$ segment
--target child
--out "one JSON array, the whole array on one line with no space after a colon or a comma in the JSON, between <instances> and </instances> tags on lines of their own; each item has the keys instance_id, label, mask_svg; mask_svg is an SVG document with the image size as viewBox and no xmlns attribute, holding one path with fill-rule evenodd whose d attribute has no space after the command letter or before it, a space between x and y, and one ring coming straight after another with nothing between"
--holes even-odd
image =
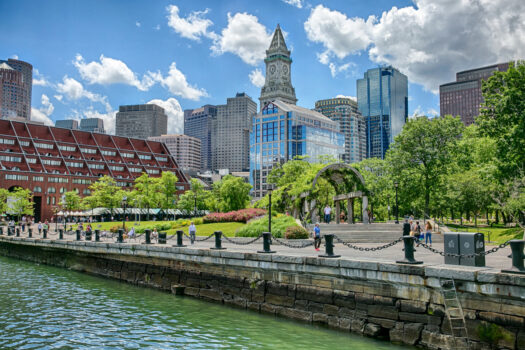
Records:
<instances>
[{"instance_id":1,"label":"child","mask_svg":"<svg viewBox=\"0 0 525 350\"><path fill-rule=\"evenodd\" d=\"M314 231L314 247L316 251L317 251L321 250L319 248L321 243L321 239L320 232L319 224L315 224Z\"/></svg>"}]
</instances>

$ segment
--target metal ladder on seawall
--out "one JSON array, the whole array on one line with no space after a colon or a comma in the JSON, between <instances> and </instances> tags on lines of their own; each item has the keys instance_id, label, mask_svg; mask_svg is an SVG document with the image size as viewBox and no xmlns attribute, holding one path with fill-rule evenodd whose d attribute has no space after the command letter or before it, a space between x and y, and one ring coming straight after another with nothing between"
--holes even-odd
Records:
<instances>
[{"instance_id":1,"label":"metal ladder on seawall","mask_svg":"<svg viewBox=\"0 0 525 350\"><path fill-rule=\"evenodd\" d=\"M444 300L445 312L449 321L452 336L454 337L455 349L470 349L467 330L463 310L459 301L457 294L455 283L453 279L440 279L441 292Z\"/></svg>"}]
</instances>

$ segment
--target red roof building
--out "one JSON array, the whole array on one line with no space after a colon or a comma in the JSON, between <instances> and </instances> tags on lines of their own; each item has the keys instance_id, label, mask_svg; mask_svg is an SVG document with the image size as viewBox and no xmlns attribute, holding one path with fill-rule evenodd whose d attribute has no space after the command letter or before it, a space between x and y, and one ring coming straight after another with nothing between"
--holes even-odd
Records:
<instances>
[{"instance_id":1,"label":"red roof building","mask_svg":"<svg viewBox=\"0 0 525 350\"><path fill-rule=\"evenodd\" d=\"M189 188L188 180L165 145L161 142L108 135L7 120L0 120L0 187L10 189L16 186L31 189L35 206L35 220L50 219L59 204L61 195L65 192L76 189L81 196L90 195L89 186L101 176L107 175L115 179L118 185L124 188L132 187L135 179L145 172L154 177L161 176L162 171L171 171L179 178L177 185L179 195Z\"/></svg>"}]
</instances>

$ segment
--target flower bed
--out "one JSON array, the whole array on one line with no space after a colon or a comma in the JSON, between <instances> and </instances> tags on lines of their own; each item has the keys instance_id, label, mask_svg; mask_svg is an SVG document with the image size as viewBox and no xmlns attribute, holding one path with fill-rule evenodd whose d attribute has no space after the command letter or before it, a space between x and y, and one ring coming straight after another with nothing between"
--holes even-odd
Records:
<instances>
[{"instance_id":1,"label":"flower bed","mask_svg":"<svg viewBox=\"0 0 525 350\"><path fill-rule=\"evenodd\" d=\"M247 209L241 209L241 210L224 213L213 213L206 215L203 219L203 223L208 223L231 222L240 222L245 223L253 218L261 216L266 214L267 212L266 210L257 208L251 208Z\"/></svg>"}]
</instances>

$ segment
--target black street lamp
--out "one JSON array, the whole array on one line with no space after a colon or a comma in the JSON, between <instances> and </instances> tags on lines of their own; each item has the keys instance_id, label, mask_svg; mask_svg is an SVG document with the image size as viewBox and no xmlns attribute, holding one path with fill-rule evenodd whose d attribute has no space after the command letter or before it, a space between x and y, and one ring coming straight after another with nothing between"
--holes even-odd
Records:
<instances>
[{"instance_id":1,"label":"black street lamp","mask_svg":"<svg viewBox=\"0 0 525 350\"><path fill-rule=\"evenodd\" d=\"M273 189L271 185L268 186L269 205L269 217L268 230L270 233L272 232L271 227L272 214L271 209L272 205L272 201L271 196L272 198L272 193Z\"/></svg>"},{"instance_id":2,"label":"black street lamp","mask_svg":"<svg viewBox=\"0 0 525 350\"><path fill-rule=\"evenodd\" d=\"M197 215L197 195L195 191L194 196L194 219Z\"/></svg>"},{"instance_id":3,"label":"black street lamp","mask_svg":"<svg viewBox=\"0 0 525 350\"><path fill-rule=\"evenodd\" d=\"M399 224L398 211L399 213L398 202L398 186L399 184L396 180L394 183L396 198L396 218L395 223L398 224Z\"/></svg>"},{"instance_id":4,"label":"black street lamp","mask_svg":"<svg viewBox=\"0 0 525 350\"><path fill-rule=\"evenodd\" d=\"M123 228L124 232L126 232L125 223L126 212L127 204L127 198L125 195L122 199L123 211L123 217L122 222L123 220Z\"/></svg>"}]
</instances>

